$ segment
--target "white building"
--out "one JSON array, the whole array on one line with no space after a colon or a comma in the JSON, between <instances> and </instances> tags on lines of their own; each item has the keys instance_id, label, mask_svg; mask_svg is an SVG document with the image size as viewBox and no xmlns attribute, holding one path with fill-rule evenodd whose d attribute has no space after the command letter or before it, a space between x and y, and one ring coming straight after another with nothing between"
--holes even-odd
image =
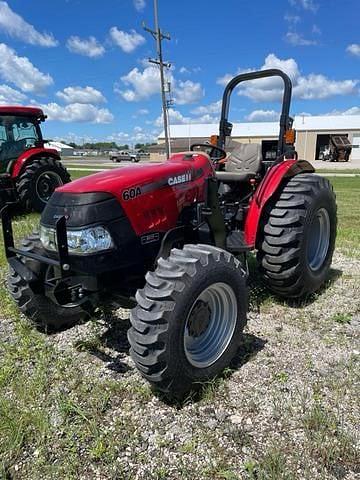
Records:
<instances>
[{"instance_id":1,"label":"white building","mask_svg":"<svg viewBox=\"0 0 360 480\"><path fill-rule=\"evenodd\" d=\"M74 152L74 148L70 146L63 143L54 141L51 141L45 144L46 149L47 148L51 148L57 150L61 157L62 156L73 156Z\"/></svg>"},{"instance_id":2,"label":"white building","mask_svg":"<svg viewBox=\"0 0 360 480\"><path fill-rule=\"evenodd\" d=\"M322 152L328 147L331 134L346 134L353 146L350 160L360 160L360 115L341 115L337 116L295 116L294 127L297 133L296 140L296 148L300 158L312 161L320 158ZM234 123L232 133L232 140L244 143L260 143L263 148L263 156L268 152L276 151L277 140L279 132L279 122L249 122L247 123ZM186 150L193 143L209 140L210 135L218 134L219 124L186 124L184 125L171 125L170 130L172 147L173 151ZM154 150L159 152L164 143L164 132L158 138L158 144Z\"/></svg>"}]
</instances>

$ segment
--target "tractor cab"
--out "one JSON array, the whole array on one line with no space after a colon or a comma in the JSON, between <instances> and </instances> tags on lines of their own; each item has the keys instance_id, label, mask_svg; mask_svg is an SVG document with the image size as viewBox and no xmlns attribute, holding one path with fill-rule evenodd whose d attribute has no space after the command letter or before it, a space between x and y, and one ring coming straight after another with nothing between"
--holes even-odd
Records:
<instances>
[{"instance_id":1,"label":"tractor cab","mask_svg":"<svg viewBox=\"0 0 360 480\"><path fill-rule=\"evenodd\" d=\"M46 118L40 109L21 107L0 107L0 173L8 172L13 162L17 160L22 153L30 148L39 147L43 147L43 140L39 123Z\"/></svg>"},{"instance_id":2,"label":"tractor cab","mask_svg":"<svg viewBox=\"0 0 360 480\"><path fill-rule=\"evenodd\" d=\"M17 203L26 211L34 210L41 213L54 190L70 180L69 174L60 162L60 157L57 151L49 148L45 148L40 125L46 118L42 110L35 107L9 106L0 106L0 207L7 203Z\"/></svg>"}]
</instances>

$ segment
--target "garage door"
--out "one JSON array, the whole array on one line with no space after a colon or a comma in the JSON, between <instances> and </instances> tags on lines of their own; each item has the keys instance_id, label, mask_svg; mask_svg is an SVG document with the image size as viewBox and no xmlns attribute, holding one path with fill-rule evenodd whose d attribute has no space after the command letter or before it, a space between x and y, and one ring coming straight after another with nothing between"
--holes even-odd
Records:
<instances>
[{"instance_id":1,"label":"garage door","mask_svg":"<svg viewBox=\"0 0 360 480\"><path fill-rule=\"evenodd\" d=\"M351 160L360 160L360 135L359 137L358 135L353 137L353 141L352 142L353 146L351 156Z\"/></svg>"}]
</instances>

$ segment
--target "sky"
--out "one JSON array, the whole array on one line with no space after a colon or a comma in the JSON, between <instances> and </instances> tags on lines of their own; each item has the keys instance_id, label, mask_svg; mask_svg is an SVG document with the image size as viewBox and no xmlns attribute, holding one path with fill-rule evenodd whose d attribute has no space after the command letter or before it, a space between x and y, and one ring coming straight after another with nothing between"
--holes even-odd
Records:
<instances>
[{"instance_id":1,"label":"sky","mask_svg":"<svg viewBox=\"0 0 360 480\"><path fill-rule=\"evenodd\" d=\"M9 0L0 2L0 104L40 105L49 117L43 126L44 137L81 143L91 141L113 141L132 144L154 141L162 129L159 69L147 61L155 55L155 40L142 27L143 22L152 29L154 25L153 0ZM166 74L171 86L173 105L169 111L170 123L218 123L223 88L227 81L237 73L267 68L280 68L290 75L293 82L292 114L360 114L360 37L359 30L360 0L225 0L219 2L204 0L159 0L160 27L172 37L163 43L164 57L171 65ZM232 122L277 120L280 108L281 86L276 79L266 79L244 84L233 94L229 118Z\"/></svg>"}]
</instances>

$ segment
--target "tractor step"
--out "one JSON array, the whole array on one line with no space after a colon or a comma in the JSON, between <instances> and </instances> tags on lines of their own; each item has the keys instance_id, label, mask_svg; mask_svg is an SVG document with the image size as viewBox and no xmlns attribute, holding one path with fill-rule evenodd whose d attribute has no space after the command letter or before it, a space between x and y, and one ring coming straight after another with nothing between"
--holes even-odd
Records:
<instances>
[{"instance_id":1,"label":"tractor step","mask_svg":"<svg viewBox=\"0 0 360 480\"><path fill-rule=\"evenodd\" d=\"M244 238L244 233L241 231L233 231L227 236L226 243L226 249L230 252L236 253L245 252L251 249L247 246L247 245Z\"/></svg>"}]
</instances>

